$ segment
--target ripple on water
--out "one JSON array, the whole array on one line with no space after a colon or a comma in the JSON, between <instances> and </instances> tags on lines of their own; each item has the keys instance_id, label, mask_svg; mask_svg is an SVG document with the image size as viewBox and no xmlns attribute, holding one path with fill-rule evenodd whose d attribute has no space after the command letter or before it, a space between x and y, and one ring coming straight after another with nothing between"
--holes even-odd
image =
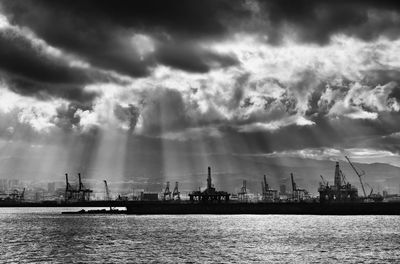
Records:
<instances>
[{"instance_id":1,"label":"ripple on water","mask_svg":"<svg viewBox=\"0 0 400 264\"><path fill-rule=\"evenodd\" d=\"M396 216L299 216L277 215L190 216L161 216L88 215L84 216L74 215L66 216L59 213L61 209L30 209L28 213L20 209L0 209L0 230L2 231L0 251L0 263L8 262L95 263L242 263L350 263L358 262L367 263L398 263L400 259L400 218Z\"/></svg>"}]
</instances>

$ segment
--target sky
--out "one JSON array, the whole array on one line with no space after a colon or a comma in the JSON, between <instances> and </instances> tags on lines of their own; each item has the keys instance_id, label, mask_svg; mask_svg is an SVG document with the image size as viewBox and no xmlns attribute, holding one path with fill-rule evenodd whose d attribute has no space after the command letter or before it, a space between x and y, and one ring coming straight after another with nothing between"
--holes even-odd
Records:
<instances>
[{"instance_id":1,"label":"sky","mask_svg":"<svg viewBox=\"0 0 400 264\"><path fill-rule=\"evenodd\" d=\"M344 161L345 154L360 163L384 163L400 167L400 74L400 5L395 1L331 1L321 0L237 1L219 0L187 1L183 0L103 1L0 0L0 177L63 179L64 172L82 172L86 177L99 179L108 178L149 182L171 180L191 182L203 177L209 164L216 173L246 173L248 160L254 157L265 161L291 157L312 160Z\"/></svg>"}]
</instances>

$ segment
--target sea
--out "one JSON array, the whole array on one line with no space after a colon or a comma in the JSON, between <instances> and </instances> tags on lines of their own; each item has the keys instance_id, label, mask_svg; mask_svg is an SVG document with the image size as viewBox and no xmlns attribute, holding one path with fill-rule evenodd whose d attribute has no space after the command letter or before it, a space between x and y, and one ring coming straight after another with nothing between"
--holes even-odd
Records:
<instances>
[{"instance_id":1,"label":"sea","mask_svg":"<svg viewBox=\"0 0 400 264\"><path fill-rule=\"evenodd\" d=\"M153 215L146 216L124 215L61 215L62 211L77 211L79 208L0 208L0 263L400 263L400 216L331 216L297 215Z\"/></svg>"}]
</instances>

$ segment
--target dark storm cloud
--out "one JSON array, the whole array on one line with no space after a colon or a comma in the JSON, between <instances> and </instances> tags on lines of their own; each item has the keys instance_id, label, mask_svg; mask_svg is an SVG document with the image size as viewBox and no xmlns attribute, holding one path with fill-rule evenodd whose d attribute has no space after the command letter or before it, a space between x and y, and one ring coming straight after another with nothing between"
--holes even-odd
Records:
<instances>
[{"instance_id":1,"label":"dark storm cloud","mask_svg":"<svg viewBox=\"0 0 400 264\"><path fill-rule=\"evenodd\" d=\"M95 96L94 92L87 92L82 89L83 85L96 81L108 81L114 79L94 70L70 67L67 61L61 59L53 56L45 51L46 45L36 43L31 39L14 29L6 29L0 32L0 75L4 81L8 83L11 89L21 94L37 96L43 98L50 96L63 97L71 100L82 101L92 100Z\"/></svg>"},{"instance_id":2,"label":"dark storm cloud","mask_svg":"<svg viewBox=\"0 0 400 264\"><path fill-rule=\"evenodd\" d=\"M210 52L209 50L199 47L195 44L187 43L189 44L181 44L172 43L167 45L163 44L157 52L156 57L162 64L167 65L172 67L190 72L206 73L212 68L222 68L231 66L235 65L239 63L235 55L231 54L221 54L214 52Z\"/></svg>"},{"instance_id":3,"label":"dark storm cloud","mask_svg":"<svg viewBox=\"0 0 400 264\"><path fill-rule=\"evenodd\" d=\"M396 1L370 1L352 0L348 1L310 0L301 0L297 1L283 0L277 0L275 1L260 1L264 15L268 17L270 25L269 31L269 42L274 43L279 43L284 36L285 30L285 25L295 29L300 41L324 44L328 43L332 34L341 33L358 37L368 41L382 35L391 38L397 38L400 34L399 26L400 24L398 17L400 9L400 4ZM397 17L389 13L393 12Z\"/></svg>"},{"instance_id":4,"label":"dark storm cloud","mask_svg":"<svg viewBox=\"0 0 400 264\"><path fill-rule=\"evenodd\" d=\"M398 101L396 102L400 102L400 89L399 85L396 85L396 86L391 92L389 95L389 98L394 98Z\"/></svg>"},{"instance_id":5,"label":"dark storm cloud","mask_svg":"<svg viewBox=\"0 0 400 264\"><path fill-rule=\"evenodd\" d=\"M52 58L43 52L43 47L35 47L31 40L19 33L11 30L0 31L0 67L4 70L13 73L17 73L30 79L33 79L40 82L65 83L80 83L88 80L86 74L79 69L69 68L66 65L59 61Z\"/></svg>"},{"instance_id":6,"label":"dark storm cloud","mask_svg":"<svg viewBox=\"0 0 400 264\"><path fill-rule=\"evenodd\" d=\"M288 31L296 33L300 41L326 44L334 33L343 33L369 40L378 36L398 37L398 5L393 1L343 1L307 0L289 1L285 0L267 1L155 1L87 1L16 0L12 1L1 1L2 10L14 26L30 28L35 35L46 43L60 49L63 54L69 54L95 67L87 69L69 67L65 61L51 56L33 45L29 38L22 35L11 36L3 30L0 36L0 67L14 91L43 98L47 96L57 96L83 102L92 101L96 94L87 92L81 87L94 82L114 81L92 69L110 70L135 77L148 76L155 65L165 65L189 72L206 73L212 69L239 65L239 60L234 54L217 52L208 48L211 44L226 40L238 31L267 35L270 43L279 44ZM287 91L272 101L265 97L265 112L239 121L239 125L253 122L278 120L289 115L304 114L307 118L325 116L336 101L322 104L320 99L326 90L324 81L319 79L311 69L295 78L293 87L281 87ZM190 123L185 115L187 105L178 90L154 91L139 114L143 117L143 129L150 134L159 134L163 131L172 131L188 127ZM254 106L254 98L244 98L250 77L239 75L227 108L234 110L241 105L248 108ZM136 125L138 114L134 108L117 105L113 110L116 117L122 122L127 122L131 128ZM392 72L384 70L366 73L374 84L397 80L396 70ZM60 112L60 126L71 127L74 123L73 108ZM222 120L215 118L224 125L234 125L235 120ZM391 97L398 98L397 88L392 90ZM206 119L213 120L210 110ZM307 100L309 109L303 109ZM391 11L396 15L384 15Z\"/></svg>"},{"instance_id":7,"label":"dark storm cloud","mask_svg":"<svg viewBox=\"0 0 400 264\"><path fill-rule=\"evenodd\" d=\"M14 1L8 5L14 10L18 10L23 22L36 16L36 14L20 14L28 11L27 7L32 7L39 11L31 10L34 12L44 12L44 15L51 16L50 11L55 13L69 16L68 19L78 18L77 23L84 23L79 19L84 19L90 22L97 21L95 22L105 21L97 26L99 27L117 25L127 28L134 26L140 29L152 29L157 28L183 35L201 36L218 35L223 33L226 29L219 17L225 14L232 14L240 16L247 12L240 9L241 2L233 3L229 1L216 1L208 0L200 2L190 2L182 0L168 1L151 0L130 2L132 1L119 1L111 3L104 0L87 0L74 2L63 0L59 1L43 0L37 1ZM74 21L69 21L72 27ZM49 32L50 35L56 32Z\"/></svg>"},{"instance_id":8,"label":"dark storm cloud","mask_svg":"<svg viewBox=\"0 0 400 264\"><path fill-rule=\"evenodd\" d=\"M398 15L399 5L394 1L326 1L306 0L290 1L286 0L262 1L216 1L210 0L198 2L194 1L120 1L116 2L88 0L78 1L53 1L49 0L31 1L17 1L1 1L2 8L13 24L30 28L36 34L46 42L78 56L96 67L117 72L135 77L147 76L153 67L159 64L163 64L186 71L204 73L215 67L226 67L238 64L237 58L231 54L220 54L198 45L201 41L222 39L233 33L248 30L267 35L269 43L279 43L287 32L283 29L287 26L293 29L301 41L322 43L327 43L333 33L343 33L356 36L367 40L383 35L390 37L399 37L399 19L383 12L393 12ZM76 81L86 78L82 74L60 73L57 67L48 67L42 71L34 73L37 77L50 78L60 81L66 79ZM155 50L143 55L132 39L135 34L143 34L150 37L154 42ZM15 70L24 72L21 65L14 65ZM250 6L259 6L258 10L253 8ZM22 52L20 56L27 55Z\"/></svg>"},{"instance_id":9,"label":"dark storm cloud","mask_svg":"<svg viewBox=\"0 0 400 264\"><path fill-rule=\"evenodd\" d=\"M232 3L225 1L202 1L201 3L184 1L120 1L116 2L102 1L15 1L11 2L3 2L4 9L9 15L13 23L28 27L50 44L76 54L90 63L101 68L115 71L135 77L140 77L148 75L151 68L158 63L164 64L191 72L208 72L213 66L226 67L238 63L232 55L219 54L198 46L195 41L217 37L225 34L227 29L223 22L224 18L229 15L238 18L245 16L249 12L240 8L242 2ZM155 40L158 50L155 55L149 54L142 56L134 46L131 39L136 33L150 36Z\"/></svg>"},{"instance_id":10,"label":"dark storm cloud","mask_svg":"<svg viewBox=\"0 0 400 264\"><path fill-rule=\"evenodd\" d=\"M84 91L82 87L78 84L58 84L37 82L33 80L22 77L5 74L5 78L3 80L8 84L8 88L16 93L28 96L32 96L37 98L41 100L49 100L55 97L59 97L74 101L91 104L89 103L97 96L97 92L88 91Z\"/></svg>"}]
</instances>

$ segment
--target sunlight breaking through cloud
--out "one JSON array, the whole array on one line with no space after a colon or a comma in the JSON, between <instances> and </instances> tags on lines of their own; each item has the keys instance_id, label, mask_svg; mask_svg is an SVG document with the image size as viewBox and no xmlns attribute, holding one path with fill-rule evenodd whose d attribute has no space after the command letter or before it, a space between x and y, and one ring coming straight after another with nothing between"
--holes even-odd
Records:
<instances>
[{"instance_id":1,"label":"sunlight breaking through cloud","mask_svg":"<svg viewBox=\"0 0 400 264\"><path fill-rule=\"evenodd\" d=\"M44 146L28 152L45 156L55 166L84 170L87 175L115 175L120 178L136 176L142 179L160 176L155 182L159 183L167 178L180 178L192 168L200 173L197 165L220 164L220 175L229 172L245 173L231 154L291 156L313 159L338 159L347 153L360 162L379 161L398 166L400 122L400 63L398 56L400 49L399 10L371 2L362 5L358 2L340 3L347 12L339 15L330 2L311 3L294 18L289 7L279 2L244 1L226 4L222 1L207 1L199 6L186 6L185 13L174 3L162 3L163 8L157 11L143 3L100 4L97 8L81 9L91 1L80 3L16 1L0 1L0 139L7 143L3 155L12 149L13 159L30 159L22 154L24 147L34 145ZM189 176L196 184L198 174ZM255 164L247 164L250 169L259 169ZM30 161L32 168L43 166ZM59 161L46 155L59 155Z\"/></svg>"}]
</instances>

